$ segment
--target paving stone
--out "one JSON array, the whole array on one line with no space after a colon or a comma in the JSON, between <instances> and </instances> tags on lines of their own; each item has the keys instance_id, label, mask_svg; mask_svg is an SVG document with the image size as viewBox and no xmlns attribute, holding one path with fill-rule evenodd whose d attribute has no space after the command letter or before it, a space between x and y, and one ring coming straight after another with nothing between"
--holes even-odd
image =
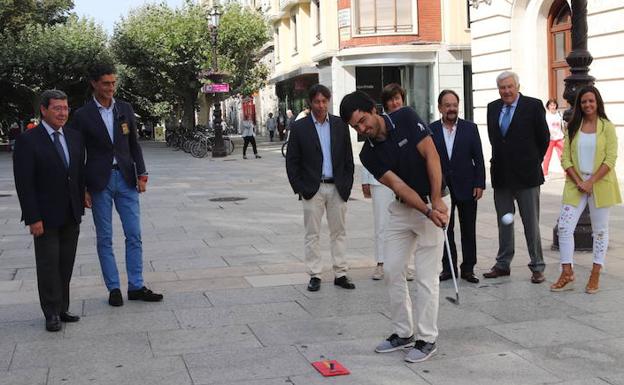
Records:
<instances>
[{"instance_id":1,"label":"paving stone","mask_svg":"<svg viewBox=\"0 0 624 385\"><path fill-rule=\"evenodd\" d=\"M184 293L170 293L166 295L163 301L154 303L139 301L125 301L123 307L111 307L108 303L108 297L104 297L96 299L89 299L84 301L84 306L83 315L88 316L103 314L119 314L141 312L154 312L190 308L199 308L212 306L207 298L200 292L186 292Z\"/></svg>"},{"instance_id":2,"label":"paving stone","mask_svg":"<svg viewBox=\"0 0 624 385\"><path fill-rule=\"evenodd\" d=\"M427 385L427 382L405 366L391 367L378 367L377 365L374 367L360 368L356 370L352 370L350 375L342 376L327 378L318 373L302 376L294 376L290 379L294 385L313 385L330 384L353 385L377 385L382 384L405 385Z\"/></svg>"},{"instance_id":3,"label":"paving stone","mask_svg":"<svg viewBox=\"0 0 624 385\"><path fill-rule=\"evenodd\" d=\"M15 350L15 344L11 344L7 343L8 344L0 344L0 372L8 370L14 350Z\"/></svg>"},{"instance_id":4,"label":"paving stone","mask_svg":"<svg viewBox=\"0 0 624 385\"><path fill-rule=\"evenodd\" d=\"M224 258L228 265L232 266L255 265L261 265L283 263L295 263L302 262L298 258L291 254L284 253L266 254L262 254L257 251L251 255L225 256Z\"/></svg>"},{"instance_id":5,"label":"paving stone","mask_svg":"<svg viewBox=\"0 0 624 385\"><path fill-rule=\"evenodd\" d=\"M188 354L183 356L195 384L229 383L242 382L280 377L286 377L301 374L309 374L316 370L291 346L256 348L248 349L234 349L227 351L217 351L198 354Z\"/></svg>"},{"instance_id":6,"label":"paving stone","mask_svg":"<svg viewBox=\"0 0 624 385\"><path fill-rule=\"evenodd\" d=\"M299 319L309 317L307 312L294 302L283 302L279 303L273 303L217 307L206 309L188 309L176 310L175 313L183 328L197 328L222 325L235 325L246 324L254 322L270 321L272 324L285 319Z\"/></svg>"},{"instance_id":7,"label":"paving stone","mask_svg":"<svg viewBox=\"0 0 624 385\"><path fill-rule=\"evenodd\" d=\"M493 332L485 327L465 327L467 328L440 329L439 335L436 344L438 348L437 355L438 359L477 356L483 354L504 352L511 351L522 348L520 345L510 341Z\"/></svg>"},{"instance_id":8,"label":"paving stone","mask_svg":"<svg viewBox=\"0 0 624 385\"><path fill-rule=\"evenodd\" d=\"M621 326L621 323L624 318L624 311L613 311L615 312L597 313L589 314L578 316L571 316L571 318L616 337L624 337L624 330Z\"/></svg>"},{"instance_id":9,"label":"paving stone","mask_svg":"<svg viewBox=\"0 0 624 385\"><path fill-rule=\"evenodd\" d=\"M41 341L18 343L11 365L11 369L60 367L78 367L86 363L94 365L104 363L108 363L125 365L136 364L152 358L152 355L146 333L136 333L132 334L123 334L99 336L84 338L58 339L52 343L48 341ZM50 334L62 334L46 332Z\"/></svg>"},{"instance_id":10,"label":"paving stone","mask_svg":"<svg viewBox=\"0 0 624 385\"><path fill-rule=\"evenodd\" d=\"M214 383L210 383L213 385L291 385L293 384L292 380L288 377L279 377L281 378L276 378L256 380L250 380L236 381L234 382L230 380L224 382Z\"/></svg>"},{"instance_id":11,"label":"paving stone","mask_svg":"<svg viewBox=\"0 0 624 385\"><path fill-rule=\"evenodd\" d=\"M121 385L177 385L192 384L189 374L181 357L149 359L136 363L128 364L115 364L105 363L97 365L81 365L77 367L57 367L50 370L48 385L106 385L110 384Z\"/></svg>"},{"instance_id":12,"label":"paving stone","mask_svg":"<svg viewBox=\"0 0 624 385\"><path fill-rule=\"evenodd\" d=\"M170 271L183 270L202 269L228 266L224 259L216 255L212 257L198 257L162 260L152 260L151 263L155 271Z\"/></svg>"},{"instance_id":13,"label":"paving stone","mask_svg":"<svg viewBox=\"0 0 624 385\"><path fill-rule=\"evenodd\" d=\"M172 311L154 311L149 313L145 312L116 314L97 315L82 317L81 322L65 324L65 337L72 338L100 335L105 335L138 332L145 332L153 330L165 330L178 329L179 325Z\"/></svg>"},{"instance_id":14,"label":"paving stone","mask_svg":"<svg viewBox=\"0 0 624 385\"><path fill-rule=\"evenodd\" d=\"M19 321L38 320L44 318L41 308L39 304L15 304L13 305L4 305L0 306L0 322L10 322Z\"/></svg>"},{"instance_id":15,"label":"paving stone","mask_svg":"<svg viewBox=\"0 0 624 385\"><path fill-rule=\"evenodd\" d=\"M208 278L229 277L242 277L252 275L262 274L263 272L259 267L248 265L246 266L232 266L201 269L183 270L176 270L176 273L180 280L188 280Z\"/></svg>"},{"instance_id":16,"label":"paving stone","mask_svg":"<svg viewBox=\"0 0 624 385\"><path fill-rule=\"evenodd\" d=\"M10 281L14 279L16 273L16 269L0 268L0 280L5 281ZM4 264L0 263L0 267Z\"/></svg>"},{"instance_id":17,"label":"paving stone","mask_svg":"<svg viewBox=\"0 0 624 385\"><path fill-rule=\"evenodd\" d=\"M569 319L562 318L560 319L553 319L519 322L488 326L488 328L505 338L527 348L546 346L554 346L566 343L575 342L583 342L608 338L609 336L605 333L576 321Z\"/></svg>"},{"instance_id":18,"label":"paving stone","mask_svg":"<svg viewBox=\"0 0 624 385\"><path fill-rule=\"evenodd\" d=\"M529 298L507 299L503 301L495 301L478 304L476 308L485 313L505 322L518 322L542 319L554 318L566 316L587 314L585 310L561 302L551 297L539 297L537 298Z\"/></svg>"},{"instance_id":19,"label":"paving stone","mask_svg":"<svg viewBox=\"0 0 624 385\"><path fill-rule=\"evenodd\" d=\"M16 279L18 280L0 280L0 292L18 291L22 284L22 280Z\"/></svg>"},{"instance_id":20,"label":"paving stone","mask_svg":"<svg viewBox=\"0 0 624 385\"><path fill-rule=\"evenodd\" d=\"M237 289L215 290L205 292L206 296L214 306L248 305L249 304L259 304L279 302L289 302L299 300L305 298L302 294L291 286L283 286L279 287L251 288Z\"/></svg>"},{"instance_id":21,"label":"paving stone","mask_svg":"<svg viewBox=\"0 0 624 385\"><path fill-rule=\"evenodd\" d=\"M248 327L244 325L231 325L226 326L213 326L206 328L201 328L181 330L155 331L147 333L155 356L167 356L211 351L218 350L230 350L234 345L238 348L242 348L246 347L251 348L261 347L261 345Z\"/></svg>"},{"instance_id":22,"label":"paving stone","mask_svg":"<svg viewBox=\"0 0 624 385\"><path fill-rule=\"evenodd\" d=\"M430 384L437 385L476 384L483 385L504 385L539 384L555 382L561 379L537 365L528 362L512 352L503 352L448 359L441 359L435 358L421 363L408 365L409 368L422 377Z\"/></svg>"},{"instance_id":23,"label":"paving stone","mask_svg":"<svg viewBox=\"0 0 624 385\"><path fill-rule=\"evenodd\" d=\"M290 274L283 274L263 275L249 276L245 277L252 287L264 287L279 286L299 284L303 284L309 282L309 275L305 273L292 273Z\"/></svg>"},{"instance_id":24,"label":"paving stone","mask_svg":"<svg viewBox=\"0 0 624 385\"><path fill-rule=\"evenodd\" d=\"M571 381L595 377L605 378L610 376L623 378L624 370L624 338L596 340L582 343L571 342L557 346L553 345L531 349L517 350L516 353L528 361L536 364L563 379Z\"/></svg>"},{"instance_id":25,"label":"paving stone","mask_svg":"<svg viewBox=\"0 0 624 385\"><path fill-rule=\"evenodd\" d=\"M500 321L491 316L468 304L464 305L461 301L459 306L450 303L441 297L438 315L438 326L440 330L478 326L495 325L500 323ZM389 313L385 314L390 317Z\"/></svg>"},{"instance_id":26,"label":"paving stone","mask_svg":"<svg viewBox=\"0 0 624 385\"><path fill-rule=\"evenodd\" d=\"M390 330L390 321L380 314L368 314L366 315L359 315L316 319L304 318L296 320L264 322L254 322L249 325L253 332L263 345L268 346L282 345L305 344L369 337L373 333L384 333Z\"/></svg>"},{"instance_id":27,"label":"paving stone","mask_svg":"<svg viewBox=\"0 0 624 385\"><path fill-rule=\"evenodd\" d=\"M313 298L315 299L306 298L296 301L305 309L310 313L313 318L323 318L335 316L344 316L360 314L369 314L380 313L389 314L388 305L388 298L385 292L358 291L358 288L346 299L338 302L335 298L327 297Z\"/></svg>"},{"instance_id":28,"label":"paving stone","mask_svg":"<svg viewBox=\"0 0 624 385\"><path fill-rule=\"evenodd\" d=\"M13 370L9 371L0 373L0 385L47 385L48 368L29 368L31 369Z\"/></svg>"},{"instance_id":29,"label":"paving stone","mask_svg":"<svg viewBox=\"0 0 624 385\"><path fill-rule=\"evenodd\" d=\"M249 283L242 277L221 277L219 278L209 278L179 281L159 282L153 283L150 288L157 292L162 292L166 294L178 292L202 291L231 288L242 288L249 287Z\"/></svg>"},{"instance_id":30,"label":"paving stone","mask_svg":"<svg viewBox=\"0 0 624 385\"><path fill-rule=\"evenodd\" d=\"M589 295L583 292L578 291L558 293L554 298L568 304L585 310L590 313L603 312L609 312L618 309L624 308L624 290L602 290L594 295Z\"/></svg>"}]
</instances>

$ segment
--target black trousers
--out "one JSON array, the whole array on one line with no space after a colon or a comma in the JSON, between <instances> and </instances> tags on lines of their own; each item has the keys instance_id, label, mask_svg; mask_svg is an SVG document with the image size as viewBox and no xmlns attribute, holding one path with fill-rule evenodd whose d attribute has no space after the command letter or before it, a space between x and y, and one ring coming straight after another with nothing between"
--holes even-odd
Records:
<instances>
[{"instance_id":1,"label":"black trousers","mask_svg":"<svg viewBox=\"0 0 624 385\"><path fill-rule=\"evenodd\" d=\"M253 144L252 145L253 150L254 154L257 154L257 150L255 138L254 136L246 136L242 138L244 139L243 154L245 157L247 149L249 143Z\"/></svg>"},{"instance_id":2,"label":"black trousers","mask_svg":"<svg viewBox=\"0 0 624 385\"><path fill-rule=\"evenodd\" d=\"M46 318L68 311L70 295L69 289L75 258L79 233L79 225L72 222L57 228L44 228L44 234L34 238L34 243L36 263L37 281L41 308Z\"/></svg>"},{"instance_id":3,"label":"black trousers","mask_svg":"<svg viewBox=\"0 0 624 385\"><path fill-rule=\"evenodd\" d=\"M272 130L273 131L269 130L270 140L272 143L274 138L275 133L275 132L276 131Z\"/></svg>"},{"instance_id":4,"label":"black trousers","mask_svg":"<svg viewBox=\"0 0 624 385\"><path fill-rule=\"evenodd\" d=\"M454 271L457 272L457 250L454 237L455 208L457 208L459 219L461 235L461 244L463 260L460 267L462 275L472 273L477 261L476 254L476 225L477 201L473 200L467 201L457 201L454 196L451 189L451 201L450 216L447 231L453 264ZM443 273L450 273L450 268L446 248L445 246L442 261L443 267Z\"/></svg>"}]
</instances>

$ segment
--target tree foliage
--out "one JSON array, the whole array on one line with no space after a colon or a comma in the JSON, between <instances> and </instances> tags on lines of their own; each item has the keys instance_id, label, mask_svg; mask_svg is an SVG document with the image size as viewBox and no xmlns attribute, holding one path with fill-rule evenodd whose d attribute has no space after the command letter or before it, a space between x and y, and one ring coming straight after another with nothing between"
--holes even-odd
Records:
<instances>
[{"instance_id":1,"label":"tree foliage","mask_svg":"<svg viewBox=\"0 0 624 385\"><path fill-rule=\"evenodd\" d=\"M68 18L70 10L74 8L73 0L0 0L0 32L4 35L14 35L18 33L28 26L33 24L42 25L52 25L65 22Z\"/></svg>"}]
</instances>

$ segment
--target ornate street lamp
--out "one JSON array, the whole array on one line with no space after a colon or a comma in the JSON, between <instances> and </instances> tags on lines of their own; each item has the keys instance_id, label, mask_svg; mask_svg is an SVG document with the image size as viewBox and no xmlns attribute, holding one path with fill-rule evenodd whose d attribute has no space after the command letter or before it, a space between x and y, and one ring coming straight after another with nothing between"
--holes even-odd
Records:
<instances>
[{"instance_id":1,"label":"ornate street lamp","mask_svg":"<svg viewBox=\"0 0 624 385\"><path fill-rule=\"evenodd\" d=\"M565 85L563 96L569 104L569 108L564 113L564 120L568 123L572 116L572 110L577 95L580 88L590 85L594 85L595 78L588 74L593 58L587 48L588 29L587 20L587 0L571 0L571 11L572 23L571 30L572 50L566 58L566 60L570 67L571 74L564 79ZM590 251L592 250L593 243L591 227L591 221L587 206L579 219L575 232L574 231L575 250ZM557 224L553 230L553 249L559 249L558 229Z\"/></svg>"},{"instance_id":2,"label":"ornate street lamp","mask_svg":"<svg viewBox=\"0 0 624 385\"><path fill-rule=\"evenodd\" d=\"M214 83L220 83L226 75L218 72L217 49L218 26L222 13L219 6L216 0L208 13L212 51L212 68L207 77ZM222 122L222 117L219 93L214 93L214 104L213 123L215 138L212 153L212 158L223 157L227 155L223 139Z\"/></svg>"}]
</instances>

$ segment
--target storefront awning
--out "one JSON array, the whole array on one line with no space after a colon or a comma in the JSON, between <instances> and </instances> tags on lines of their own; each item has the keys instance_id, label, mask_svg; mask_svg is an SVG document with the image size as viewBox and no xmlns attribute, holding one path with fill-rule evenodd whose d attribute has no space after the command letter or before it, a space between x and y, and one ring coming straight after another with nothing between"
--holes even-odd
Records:
<instances>
[{"instance_id":1,"label":"storefront awning","mask_svg":"<svg viewBox=\"0 0 624 385\"><path fill-rule=\"evenodd\" d=\"M268 84L276 84L283 81L302 75L311 74L318 74L319 72L318 68L314 66L307 66L305 67L301 67L289 72L275 77L269 80Z\"/></svg>"}]
</instances>

